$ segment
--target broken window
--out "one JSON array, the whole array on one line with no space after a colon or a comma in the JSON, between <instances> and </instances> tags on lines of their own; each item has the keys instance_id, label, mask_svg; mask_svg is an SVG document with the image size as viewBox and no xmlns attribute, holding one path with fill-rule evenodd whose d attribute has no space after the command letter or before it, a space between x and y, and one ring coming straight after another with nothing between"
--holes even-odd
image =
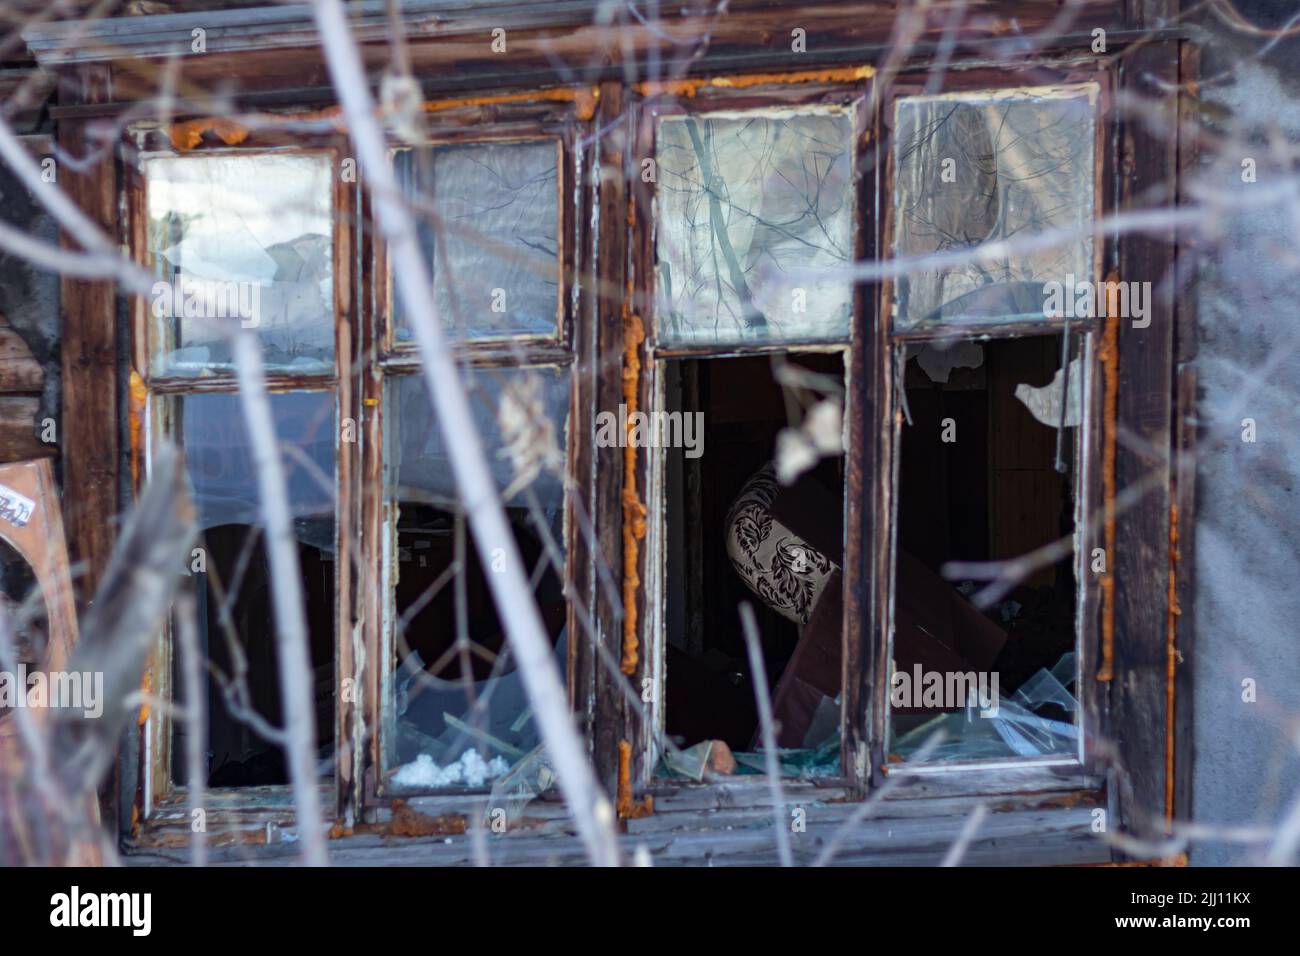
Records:
<instances>
[{"instance_id":1,"label":"broken window","mask_svg":"<svg viewBox=\"0 0 1300 956\"><path fill-rule=\"evenodd\" d=\"M401 375L388 378L385 408L385 506L392 545L388 556L389 644L384 680L385 780L395 790L479 789L502 777L539 747L539 732L487 580L501 559L497 547L482 551L469 532L451 468L451 454L432 411L422 376ZM485 445L514 539L526 566L560 671L566 670L568 634L565 589L565 467L570 374L565 369L544 368L475 369L464 376L476 424Z\"/></svg>"},{"instance_id":2,"label":"broken window","mask_svg":"<svg viewBox=\"0 0 1300 956\"><path fill-rule=\"evenodd\" d=\"M265 559L264 517L232 349L235 334L256 335L269 378L281 380L267 395L285 475L302 580L320 774L327 779L334 771L338 554L336 464L341 433L355 434L355 423L340 424L334 385L337 323L334 259L337 231L333 154L327 151L223 150L185 155L148 155L140 161L145 193L136 228L157 278L139 328L147 349L140 372L144 381L143 412L151 440L180 445L193 496L200 535L185 571L192 579L200 661L186 661L178 643L165 636L156 688L184 705L182 669L196 662L202 677L206 785L227 789L289 783L277 732L283 725L272 577ZM153 710L145 733L152 743L149 793L160 798L185 780L184 748L190 724Z\"/></svg>"},{"instance_id":3,"label":"broken window","mask_svg":"<svg viewBox=\"0 0 1300 956\"><path fill-rule=\"evenodd\" d=\"M1092 276L1093 249L1091 226L1094 208L1096 89L1095 85L1034 90L905 97L897 101L895 138L894 249L897 257L935 256L935 264L914 270L896 282L895 326L901 328L939 323L972 324L1045 319L1043 283L1085 280ZM977 261L960 261L963 250L998 241L1008 246ZM1036 235L1063 233L1065 238L1048 246L1034 245Z\"/></svg>"},{"instance_id":4,"label":"broken window","mask_svg":"<svg viewBox=\"0 0 1300 956\"><path fill-rule=\"evenodd\" d=\"M272 579L265 558L265 527L254 462L239 395L231 393L177 395L162 401L170 437L182 445L201 536L189 566L197 605L197 638L202 672L206 674L207 785L216 787L288 784L281 745L261 732L263 724L283 727ZM333 392L296 391L270 395L273 424L284 458L292 522L303 581L317 741L322 772L328 775L333 755L336 534L335 473L335 406ZM184 753L185 721L173 723L176 753ZM177 646L175 687L183 688L181 652ZM173 760L173 780L184 784L184 763Z\"/></svg>"},{"instance_id":5,"label":"broken window","mask_svg":"<svg viewBox=\"0 0 1300 956\"><path fill-rule=\"evenodd\" d=\"M653 215L637 215L636 287L630 307L651 313L640 371L626 379L625 339L574 327L591 367L579 373L565 311L597 288L568 284L588 271L593 237L564 183L599 181L553 124L519 123L481 143L464 139L393 150L393 162L419 231L436 298L507 513L511 541L525 561L557 664L586 690L605 661L578 660L579 584L569 554L609 552L568 539L582 519L599 535L627 509L646 504L641 664L629 685L649 707L644 727L629 706L612 719L621 735L649 741L639 778L695 779L767 769L739 603L754 607L782 774L815 779L867 774L866 761L844 762L864 721L876 720L870 743L905 758L942 722L950 739L932 760L1077 754L1077 635L1085 598L1078 555L1086 529L1093 325L1052 320L1040 333L1010 326L1045 319L1044 283L1093 277L1095 91L1090 87L902 99L895 114L894 255L952 255L993 237L1013 244L1000 262L937 261L896 282L880 342L862 340L874 287L852 284L854 259L874 255L854 143L866 137L863 86L808 94L805 106L659 115L637 135L651 136ZM203 530L204 568L195 570L201 639L216 668L207 686L211 785L283 782L283 769L240 709L277 723L273 626L252 475L226 337L185 306L214 307L218 281L260 302L252 323L275 381L271 402L285 456L307 597L322 758L336 735L358 761L347 785L363 805L398 794L545 786L546 755L489 587L499 547L474 540L453 476L453 455L434 416L382 237L375 233L373 268L358 270L353 350L334 349L335 322L334 245L370 251L369 240L337 221L329 159L312 153L226 152L146 160L148 250L161 278L182 290L170 309L150 310L145 368L154 433L183 443ZM894 708L863 699L856 666L879 665L877 689L918 663L966 675L998 676L1002 723L921 696ZM618 485L614 507L576 517L627 458L588 450L626 438L592 426L622 384L660 416L636 439L633 486ZM1015 557L1065 539L1067 551L1027 574L988 606L976 606L989 581L953 569ZM862 465L900 473L884 515L864 490L876 477ZM352 676L361 692L336 729L333 687ZM1073 230L1057 245L1013 246L1044 230ZM359 574L337 588L340 554L357 554ZM870 624L884 620L877 651L865 649ZM874 560L882 599L861 576ZM609 605L626 599L612 567ZM182 750L182 726L157 749ZM181 277L208 282L187 299Z\"/></svg>"},{"instance_id":6,"label":"broken window","mask_svg":"<svg viewBox=\"0 0 1300 956\"><path fill-rule=\"evenodd\" d=\"M1093 239L1097 85L901 97L895 105L894 255L921 260L893 285L891 348L897 408L894 509L891 524L887 750L891 760L912 756L940 729L945 734L928 758L937 761L1082 757L1078 684L1081 623L1088 590L1082 558L1093 533L1089 498L1092 368L1095 357L1095 315L1062 311L1061 294L1096 285ZM1047 334L1024 335L1040 323ZM986 245L978 259L969 250Z\"/></svg>"},{"instance_id":7,"label":"broken window","mask_svg":"<svg viewBox=\"0 0 1300 956\"><path fill-rule=\"evenodd\" d=\"M907 351L904 382L906 414L901 430L894 560L890 689L892 754L910 757L940 728L946 733L929 759L967 760L1078 754L1080 735L1076 699L1079 576L1073 537L1081 515L1082 394L1084 384L1077 335L1063 357L1060 335L966 342L946 349L934 343L915 343ZM1038 554L1032 569L1005 568L1005 576L970 573L996 562L1010 562ZM1068 387L1062 359L1072 362Z\"/></svg>"},{"instance_id":8,"label":"broken window","mask_svg":"<svg viewBox=\"0 0 1300 956\"><path fill-rule=\"evenodd\" d=\"M421 245L432 272L438 314L452 337L477 339L508 336L556 337L558 326L560 277L559 146L553 139L530 141L428 146L395 151L394 169L418 220ZM394 337L396 344L413 342L413 333L400 298L393 297Z\"/></svg>"},{"instance_id":9,"label":"broken window","mask_svg":"<svg viewBox=\"0 0 1300 956\"><path fill-rule=\"evenodd\" d=\"M650 342L655 397L643 442L649 473L650 550L647 559L648 670L664 693L652 707L650 777L697 780L766 772L767 755L756 695L770 699L780 773L793 778L833 778L841 775L845 472L841 423L854 296L848 276L855 246L854 92L846 89L807 106L765 110L665 113L654 123L654 319ZM739 609L745 603L755 611L762 676L752 663ZM807 440L814 421L824 440L808 457Z\"/></svg>"},{"instance_id":10,"label":"broken window","mask_svg":"<svg viewBox=\"0 0 1300 956\"><path fill-rule=\"evenodd\" d=\"M295 153L222 154L184 157L160 156L145 159L148 254L158 279L149 302L150 371L153 375L206 377L233 369L228 324L256 330L268 370L305 374L332 372L334 364L333 189L330 158L323 154Z\"/></svg>"},{"instance_id":11,"label":"broken window","mask_svg":"<svg viewBox=\"0 0 1300 956\"><path fill-rule=\"evenodd\" d=\"M851 285L832 271L852 259L853 198L852 121L846 112L667 116L659 121L655 151L657 168L655 233L658 340L661 344L824 341L846 338L851 310Z\"/></svg>"},{"instance_id":12,"label":"broken window","mask_svg":"<svg viewBox=\"0 0 1300 956\"><path fill-rule=\"evenodd\" d=\"M713 772L764 773L766 769L755 682L738 608L745 601L755 609L766 684L758 687L771 697L781 772L802 778L838 776L840 767L844 462L836 416L834 451L814 467L791 480L781 453L791 429L803 424L817 402L842 402L844 366L840 353L678 360L663 363L666 411L681 420L680 434L693 438L688 445L663 449L665 513L665 751L660 773L701 779L703 759L692 765L691 756L707 750Z\"/></svg>"}]
</instances>

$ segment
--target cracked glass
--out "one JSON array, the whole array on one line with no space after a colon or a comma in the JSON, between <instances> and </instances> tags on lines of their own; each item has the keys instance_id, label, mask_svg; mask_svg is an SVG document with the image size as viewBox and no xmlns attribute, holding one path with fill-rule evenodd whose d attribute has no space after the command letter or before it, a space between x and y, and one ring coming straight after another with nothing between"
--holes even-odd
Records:
<instances>
[{"instance_id":1,"label":"cracked glass","mask_svg":"<svg viewBox=\"0 0 1300 956\"><path fill-rule=\"evenodd\" d=\"M657 333L660 344L765 343L846 339L848 335L853 287L841 271L853 257L853 125L848 112L835 111L779 114L729 114L665 117L659 121L656 144Z\"/></svg>"},{"instance_id":2,"label":"cracked glass","mask_svg":"<svg viewBox=\"0 0 1300 956\"><path fill-rule=\"evenodd\" d=\"M969 325L1047 319L1054 314L1049 304L1049 282L1073 289L1073 282L1093 279L1094 154L1097 90L1093 85L973 94L910 97L898 100L895 131L894 254L900 259L933 256L937 259L895 280L895 326L905 328L939 324ZM975 261L961 261L963 252L985 243L1008 243ZM1058 233L1056 242L1034 238Z\"/></svg>"}]
</instances>

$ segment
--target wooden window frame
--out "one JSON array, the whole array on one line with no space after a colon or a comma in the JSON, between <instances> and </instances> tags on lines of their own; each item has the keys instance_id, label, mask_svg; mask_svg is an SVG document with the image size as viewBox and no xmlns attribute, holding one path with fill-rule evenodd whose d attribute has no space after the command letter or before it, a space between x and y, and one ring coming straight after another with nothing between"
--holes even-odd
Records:
<instances>
[{"instance_id":1,"label":"wooden window frame","mask_svg":"<svg viewBox=\"0 0 1300 956\"><path fill-rule=\"evenodd\" d=\"M1191 546L1195 469L1172 456L1195 448L1194 301L1184 292L1178 302L1157 301L1151 328L1142 333L1120 322L1117 412L1106 433L1123 430L1143 445L1119 442L1108 468L1120 488L1147 477L1155 487L1138 508L1117 515L1115 564L1113 603L1086 626L1093 641L1109 616L1115 677L1083 697L1086 716L1114 746L1083 772L996 769L910 775L892 797L1042 793L1105 789L1110 805L1127 825L1139 825L1187 803L1191 711L1188 668L1174 667L1174 653L1191 651L1192 570L1169 541L1177 519L1183 553ZM618 658L622 616L593 571L597 559L613 570L622 567L622 454L587 443L596 410L619 405L624 315L653 313L644 285L653 256L646 227L653 209L638 175L647 89L610 79L584 91L598 94L591 110L562 99L581 131L566 162L573 215L566 346L574 374L568 455L593 527L590 535L568 532L573 592L590 612L603 653ZM137 304L126 337L131 377L119 376L114 295L108 283L63 278L64 457L67 521L74 556L90 564L81 599L102 573L113 538L110 517L127 504L143 480L137 390L143 370ZM845 417L854 458L847 463L850 526L864 528L857 545L850 534L845 563L865 585L847 591L846 713L860 716L845 725L846 781L858 797L885 782L884 753L870 701L880 665L879 627L888 575L879 573L879 549L868 548L886 490L880 477L891 452L884 434L866 431L890 392L880 325L873 336L855 335L848 372L860 411ZM355 417L367 437L338 459L340 526L362 544L376 519L380 490L354 476L368 474L361 449L376 447L373 419L358 414L382 376L352 360L374 346L376 237L367 198L350 186L341 189L354 218L334 225L356 236L335 246L339 418ZM1139 122L1108 114L1101 119L1099 216L1129 207L1191 163L1196 144L1187 136L1163 137ZM647 740L612 677L574 625L571 599L569 689L602 783L614 793L619 739ZM1196 49L1170 34L1126 48L1122 32L1105 72L1115 92L1160 92L1192 82L1198 74ZM129 162L67 175L68 192L93 219L138 251L139 175ZM376 766L355 707L337 706L339 762L334 792L338 823L382 819L384 808L364 776ZM1108 236L1100 245L1104 272L1128 281L1159 281L1175 264L1172 227L1155 234ZM58 110L60 147L75 156L88 151L87 124L116 111L108 66L83 66L73 101ZM374 617L352 579L340 582L338 677L357 673L359 657L373 655ZM525 122L556 108L556 100L489 96L446 106L449 126ZM872 260L886 239L881 213L892 203L878 187L887 157L860 171L859 216L877 227L857 230L857 258ZM210 830L292 818L280 801L252 793L212 799L229 817L210 821ZM142 739L124 747L119 821L124 834L144 832L131 813L152 782L141 763ZM1077 49L1044 52L1024 69L1062 73L1090 68ZM957 61L949 67L948 83L1005 88L1006 71L986 71L997 80L979 82L980 68ZM856 286L854 315L880 315L887 299L878 285ZM1190 92L1158 107L1171 123L1195 107ZM733 84L729 107L773 91L758 82L741 94ZM642 647L646 642L645 584L636 591ZM880 105L869 116L872 142L881 142ZM254 131L246 147L287 145ZM644 452L634 469L641 490L648 488ZM812 92L797 81L779 85L778 94ZM377 706L376 690L362 686L361 707ZM695 109L716 94L701 80ZM641 401L648 401L649 376L641 377ZM880 91L879 104L892 103L893 90ZM347 143L326 137L345 156ZM479 361L494 361L485 342ZM115 214L124 196L125 222Z\"/></svg>"},{"instance_id":2,"label":"wooden window frame","mask_svg":"<svg viewBox=\"0 0 1300 956\"><path fill-rule=\"evenodd\" d=\"M268 369L268 390L333 390L338 422L358 422L358 441L336 441L337 528L335 670L337 687L354 686L355 696L335 695L337 769L333 780L322 784L322 798L341 827L387 819L390 799L378 777L382 762L380 674L382 670L388 565L385 559L383 456L384 383L388 376L418 375L421 366L415 348L392 343L386 253L368 195L337 173L348 151L342 136L296 137L254 135L238 147L198 147L184 156L328 152L334 158L334 246L336 361L334 372L303 376ZM590 483L579 480L589 456L578 436L591 431L590 393L595 363L579 363L576 350L589 344L573 316L579 305L588 216L584 215L588 156L577 144L589 130L582 89L567 98L505 99L501 104L438 102L425 143L432 145L546 140L556 142L559 248L556 336L519 336L450 342L454 357L464 369L520 366L568 368L570 381L564 529L570 642L567 665L571 701L577 701L575 673L591 667L580 621L590 590L577 577L577 548L584 543L576 508L591 516ZM149 375L147 302L136 300L131 320L130 410L134 429L130 452L133 494L146 479L155 396L237 390L233 373L210 378ZM184 787L170 783L170 719L161 712L149 714L134 748L139 762L139 818L132 832L141 843L166 839L169 831L187 824ZM210 789L209 831L222 835L250 825L272 842L274 829L292 826L292 796L290 786ZM146 187L139 163L127 165L124 191L129 211L128 242L139 264L147 265ZM171 699L171 630L160 636L151 667L150 687L164 699ZM483 795L434 793L411 798L467 812ZM137 130L136 149L157 132ZM388 145L393 151L411 146L394 138Z\"/></svg>"},{"instance_id":3,"label":"wooden window frame","mask_svg":"<svg viewBox=\"0 0 1300 956\"><path fill-rule=\"evenodd\" d=\"M335 133L287 138L281 134L253 135L238 147L202 147L182 152L161 141L161 131L144 124L124 130L124 147L131 161L124 163L125 223L129 251L137 264L151 271L148 244L148 194L144 163L158 156L192 157L215 156L314 155L329 157L332 172L331 225L335 362L333 370L301 374L273 368L265 372L268 393L315 391L335 396L335 492L337 508L335 539L339 560L335 562L335 679L340 687L345 620L351 615L350 561L344 560L354 533L348 516L352 494L343 479L347 444L341 440L342 422L356 415L349 388L355 296L352 264L355 194L351 185L338 174L340 160L347 155L346 141ZM150 451L158 441L169 438L163 404L177 396L239 392L234 371L209 376L157 375L152 372L149 302L134 298L128 324L129 376L127 392L131 494L138 495L149 475ZM172 717L167 707L150 707L137 728L136 754L138 771L133 836L144 842L167 839L169 831L190 826L186 786L172 782ZM287 785L206 789L210 809L206 825L227 840L251 825L270 844L278 831L293 828L292 789ZM170 619L155 641L144 684L159 701L173 701L173 626ZM337 767L333 779L319 784L325 806L330 805L342 769Z\"/></svg>"},{"instance_id":4,"label":"wooden window frame","mask_svg":"<svg viewBox=\"0 0 1300 956\"><path fill-rule=\"evenodd\" d=\"M449 339L450 352L463 369L543 367L569 370L569 391L563 534L566 566L563 576L568 601L566 681L571 707L577 704L574 678L586 646L582 609L589 606L579 577L575 550L581 539L579 509L590 515L590 489L580 479L580 436L591 430L591 416L579 398L585 373L576 355L581 334L575 320L582 266L580 262L582 217L576 207L577 185L586 175L577 141L589 131L578 90L557 104L540 98L496 104L486 125L481 107L455 105L430 117L428 133L414 144L389 140L390 152L411 147L554 141L557 149L558 271L556 336L512 335L482 339ZM386 601L396 540L387 536L383 483L385 383L389 376L419 375L421 366L415 347L393 342L392 288L385 244L375 228L369 195L362 198L366 226L361 257L374 263L367 294L373 304L364 323L363 353L377 356L361 371L362 402L371 412L365 416L361 454L362 541L369 541L363 571L378 586L366 590L361 633L367 662L363 696L366 722L373 730L359 751L361 781L347 808L359 819L383 819L393 796L383 783L383 676L388 668ZM467 794L445 794L434 791L402 794L402 798L437 813L481 811L486 787ZM360 727L352 727L348 738L354 739Z\"/></svg>"},{"instance_id":5,"label":"wooden window frame","mask_svg":"<svg viewBox=\"0 0 1300 956\"><path fill-rule=\"evenodd\" d=\"M847 334L833 339L718 343L658 344L656 310L656 183L634 178L631 246L634 276L633 299L646 335L640 349L639 407L659 411L663 406L663 369L666 362L683 359L722 359L743 356L816 353L841 355L844 363L845 400L844 421L851 449L862 434L865 411L853 375L862 358L864 321L871 312L869 293L855 285ZM741 91L705 85L683 99L673 85L662 91L653 84L642 84L631 114L636 118L635 157L654 157L658 122L664 117L752 112L755 116L808 115L831 109L843 110L851 121L853 201L850 238L857 257L863 250L866 196L875 189L873 180L858 175L857 163L873 132L869 109L873 80L847 71L840 81L785 84L769 81ZM642 787L664 783L654 778L664 726L667 694L665 612L667 596L661 584L667 551L664 529L666 501L663 474L664 450L641 448L636 453L640 487L650 519L638 560L643 585L638 597L642 664L631 677L635 685L647 679L660 690L646 709L646 721L628 711L623 737L631 741L637 764L636 775ZM863 484L860 460L850 452L845 459L844 514L847 541L842 579L845 610L840 628L846 675L858 666L858 643L851 638L852 603L861 591L860 565L855 559L858 537L847 530L860 521L860 497L853 492ZM854 786L857 747L850 731L858 690L857 683L846 680L843 685L841 775L818 781L823 786Z\"/></svg>"},{"instance_id":6,"label":"wooden window frame","mask_svg":"<svg viewBox=\"0 0 1300 956\"><path fill-rule=\"evenodd\" d=\"M1103 378L1099 355L1103 322L1091 317L1069 321L1069 334L1080 338L1080 354L1087 357L1083 387L1085 418L1073 494L1081 496L1085 524L1079 531L1080 550L1074 557L1076 568L1075 650L1078 655L1080 754L962 761L935 761L916 765L892 764L888 754L888 692L872 694L866 736L870 742L873 786L882 786L889 777L909 777L920 785L898 787L898 796L927 795L937 790L948 795L976 795L996 791L1020 792L1099 789L1101 782L1092 739L1098 731L1100 685L1096 678L1097 648L1093 639L1100 613L1100 578L1087 572L1083 558L1097 542L1098 531L1092 519L1102 501L1102 458ZM1067 324L1057 320L988 322L963 328L941 323L918 327L894 327L894 282L888 278L880 283L879 308L871 342L873 427L877 428L880 458L868 472L872 488L871 577L875 582L869 636L873 688L887 688L892 631L899 452L903 430L896 362L907 344L939 340L988 342L1063 332ZM1113 76L1089 63L1081 66L1035 67L1025 70L956 70L949 75L942 95L954 97L1023 92L1027 98L1044 89L1097 86L1094 119L1093 222L1111 210L1112 204L1105 173L1108 166L1106 146L1113 121ZM886 257L893 258L896 177L893 131L897 105L906 98L925 94L927 74L900 74L881 98L877 120L884 149L879 242ZM1091 281L1104 281L1106 244L1094 236Z\"/></svg>"}]
</instances>

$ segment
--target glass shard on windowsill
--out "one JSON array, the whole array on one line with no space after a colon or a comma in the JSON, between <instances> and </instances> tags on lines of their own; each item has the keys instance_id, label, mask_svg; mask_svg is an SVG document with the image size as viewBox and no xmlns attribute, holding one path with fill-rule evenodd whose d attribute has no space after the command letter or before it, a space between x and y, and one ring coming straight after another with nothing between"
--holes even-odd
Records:
<instances>
[{"instance_id":1,"label":"glass shard on windowsill","mask_svg":"<svg viewBox=\"0 0 1300 956\"><path fill-rule=\"evenodd\" d=\"M1073 652L1063 655L1052 669L1041 669L986 716L974 706L956 712L940 714L896 738L891 748L891 758L908 759L920 749L938 729L945 730L945 736L926 758L931 761L997 759L1071 754L1078 751L1080 729L1074 721L1078 701L1067 689L1074 682L1075 656Z\"/></svg>"},{"instance_id":2,"label":"glass shard on windowsill","mask_svg":"<svg viewBox=\"0 0 1300 956\"><path fill-rule=\"evenodd\" d=\"M816 748L778 749L778 765L782 777L804 780L840 776L840 734L836 732ZM760 749L752 752L738 752L734 755L738 765L737 774L766 774L766 752Z\"/></svg>"},{"instance_id":3,"label":"glass shard on windowsill","mask_svg":"<svg viewBox=\"0 0 1300 956\"><path fill-rule=\"evenodd\" d=\"M555 786L556 777L544 745L539 745L518 761L508 771L494 782L491 793L491 806L505 808L508 822L516 822L527 805Z\"/></svg>"}]
</instances>

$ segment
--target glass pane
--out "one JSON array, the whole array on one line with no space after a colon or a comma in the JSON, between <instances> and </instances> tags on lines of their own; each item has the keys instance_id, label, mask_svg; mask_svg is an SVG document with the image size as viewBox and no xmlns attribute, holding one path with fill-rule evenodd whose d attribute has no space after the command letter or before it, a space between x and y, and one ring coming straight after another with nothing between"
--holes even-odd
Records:
<instances>
[{"instance_id":1,"label":"glass pane","mask_svg":"<svg viewBox=\"0 0 1300 956\"><path fill-rule=\"evenodd\" d=\"M1094 207L1094 134L1096 87L1033 92L904 98L898 102L895 156L895 255L901 258L954 253L989 241L1018 240L1046 231L1090 228ZM1092 243L1090 233L1050 248L1012 254L998 260L914 271L896 281L896 323L900 328L939 322L965 324L1044 319L1047 284L1092 280Z\"/></svg>"},{"instance_id":2,"label":"glass pane","mask_svg":"<svg viewBox=\"0 0 1300 956\"><path fill-rule=\"evenodd\" d=\"M558 147L554 140L539 141L427 147L398 151L394 160L399 182L419 215L421 243L432 270L438 314L454 338L482 338L518 335L555 337L559 304ZM395 338L398 343L414 341L411 326L395 288L391 294Z\"/></svg>"},{"instance_id":3,"label":"glass pane","mask_svg":"<svg viewBox=\"0 0 1300 956\"><path fill-rule=\"evenodd\" d=\"M385 748L387 781L395 789L483 788L536 754L539 733L486 582L494 558L477 550L459 509L448 449L435 422L421 376L400 376L388 380L386 404L386 502L395 532L395 560L391 566L392 652L385 696ZM563 674L566 660L563 523L565 498L563 485L569 382L567 369L473 370L466 377L474 413L517 545L534 584L534 591ZM463 546L465 573L457 578L451 571ZM457 644L458 620L466 640Z\"/></svg>"},{"instance_id":4,"label":"glass pane","mask_svg":"<svg viewBox=\"0 0 1300 956\"><path fill-rule=\"evenodd\" d=\"M272 581L266 564L257 477L238 394L210 393L170 397L174 435L183 448L201 535L189 567L197 597L198 640L201 653L217 672L231 680L245 664L246 706L274 726L282 726ZM291 512L303 580L311 663L314 673L316 732L323 771L331 765L334 738L335 530L335 400L332 392L294 392L271 394L272 415L286 473ZM206 683L208 723L208 781L211 786L250 786L288 783L281 749L230 710L221 681L212 675ZM183 783L185 721L174 721L173 777ZM174 687L184 688L179 669Z\"/></svg>"},{"instance_id":5,"label":"glass pane","mask_svg":"<svg viewBox=\"0 0 1300 956\"><path fill-rule=\"evenodd\" d=\"M658 340L662 343L728 343L842 339L848 336L852 286L847 280L816 272L846 264L852 257L853 188L852 165L853 126L848 114L838 113L667 117L659 121L656 145L657 189L656 227Z\"/></svg>"},{"instance_id":6,"label":"glass pane","mask_svg":"<svg viewBox=\"0 0 1300 956\"><path fill-rule=\"evenodd\" d=\"M332 173L328 155L260 154L152 158L146 161L149 251L159 282L154 287L151 308L151 367L154 374L201 375L230 370L233 357L227 338L230 322L257 329L268 368L310 373L332 371L334 364L334 303L332 261Z\"/></svg>"}]
</instances>

